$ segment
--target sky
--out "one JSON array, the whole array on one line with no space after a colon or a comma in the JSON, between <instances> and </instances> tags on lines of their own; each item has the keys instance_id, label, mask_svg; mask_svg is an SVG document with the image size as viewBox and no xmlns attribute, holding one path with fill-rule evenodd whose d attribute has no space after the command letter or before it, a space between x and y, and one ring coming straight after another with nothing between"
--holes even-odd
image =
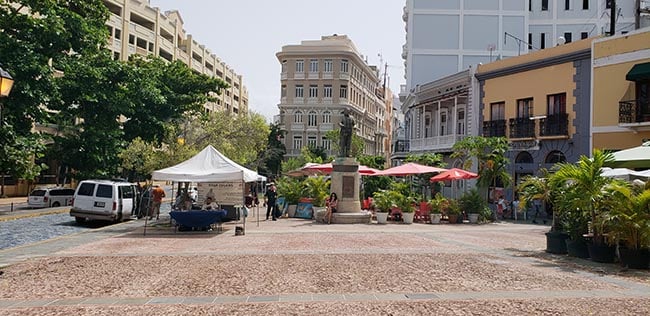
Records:
<instances>
[{"instance_id":1,"label":"sky","mask_svg":"<svg viewBox=\"0 0 650 316\"><path fill-rule=\"evenodd\" d=\"M402 19L405 0L331 0L325 1L301 0L150 0L150 6L159 7L161 12L172 10L178 10L183 18L185 31L220 58L238 74L242 75L249 94L249 110L262 114L271 122L274 115L280 114L277 105L280 101L280 77L281 67L275 55L285 45L295 45L304 40L319 40L321 36L334 34L347 35L354 43L360 54L366 56L370 65L388 64L390 87L396 95L399 91L399 86L405 82L403 60L401 56L402 46L405 42L405 24ZM379 62L381 54L383 62Z\"/></svg>"}]
</instances>

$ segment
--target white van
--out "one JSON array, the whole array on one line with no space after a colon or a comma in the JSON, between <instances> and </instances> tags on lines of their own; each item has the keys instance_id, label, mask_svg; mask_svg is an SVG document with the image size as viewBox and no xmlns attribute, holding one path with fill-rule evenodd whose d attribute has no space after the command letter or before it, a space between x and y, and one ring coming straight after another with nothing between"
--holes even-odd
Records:
<instances>
[{"instance_id":1,"label":"white van","mask_svg":"<svg viewBox=\"0 0 650 316\"><path fill-rule=\"evenodd\" d=\"M42 188L34 189L29 195L27 201L29 207L52 207L67 206L72 204L73 197L76 190L69 188L53 187L51 188Z\"/></svg>"},{"instance_id":2,"label":"white van","mask_svg":"<svg viewBox=\"0 0 650 316\"><path fill-rule=\"evenodd\" d=\"M136 205L136 188L134 184L126 182L103 180L85 180L80 182L76 190L69 216L73 216L78 223L82 223L88 220L120 221L129 219L134 213Z\"/></svg>"}]
</instances>

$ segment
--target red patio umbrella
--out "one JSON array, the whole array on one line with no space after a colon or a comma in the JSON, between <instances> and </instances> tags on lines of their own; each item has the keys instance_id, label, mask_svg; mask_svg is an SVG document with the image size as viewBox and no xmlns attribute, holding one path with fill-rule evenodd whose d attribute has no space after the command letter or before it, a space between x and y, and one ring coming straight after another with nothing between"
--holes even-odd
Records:
<instances>
[{"instance_id":1,"label":"red patio umbrella","mask_svg":"<svg viewBox=\"0 0 650 316\"><path fill-rule=\"evenodd\" d=\"M448 170L430 178L430 182L447 181L452 180L467 179L471 179L478 178L478 174L473 173L468 171L456 168L453 168Z\"/></svg>"},{"instance_id":2,"label":"red patio umbrella","mask_svg":"<svg viewBox=\"0 0 650 316\"><path fill-rule=\"evenodd\" d=\"M447 171L447 169L429 166L419 164L415 163L407 163L402 165L380 171L372 175L398 176L404 176L418 174L429 173L442 172Z\"/></svg>"},{"instance_id":3,"label":"red patio umbrella","mask_svg":"<svg viewBox=\"0 0 650 316\"><path fill-rule=\"evenodd\" d=\"M332 163L326 163L324 164L320 164L306 167L302 169L307 173L313 173L311 174L317 173L330 174L333 169ZM358 170L359 174L364 175L372 175L380 171L379 170L362 165L360 165Z\"/></svg>"}]
</instances>

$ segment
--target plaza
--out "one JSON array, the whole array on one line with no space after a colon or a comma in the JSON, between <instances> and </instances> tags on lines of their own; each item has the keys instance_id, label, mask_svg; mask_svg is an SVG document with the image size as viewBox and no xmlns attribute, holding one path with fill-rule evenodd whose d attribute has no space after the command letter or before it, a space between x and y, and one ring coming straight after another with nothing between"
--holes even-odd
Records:
<instances>
[{"instance_id":1,"label":"plaza","mask_svg":"<svg viewBox=\"0 0 650 316\"><path fill-rule=\"evenodd\" d=\"M544 252L547 226L505 222L480 225L387 224L323 225L308 220L285 218L276 222L266 221L257 222L255 212L249 218L244 236L235 236L235 223L224 224L224 232L176 232L168 226L168 216L150 224L144 235L142 221L132 221L29 245L0 251L0 265L4 266L0 284L0 310L3 315L113 315L118 313L132 315L228 314L235 315L267 314L288 315L462 315L466 314L557 315L613 314L620 315L641 315L650 313L650 272L643 270L622 269L619 265L598 263Z\"/></svg>"}]
</instances>

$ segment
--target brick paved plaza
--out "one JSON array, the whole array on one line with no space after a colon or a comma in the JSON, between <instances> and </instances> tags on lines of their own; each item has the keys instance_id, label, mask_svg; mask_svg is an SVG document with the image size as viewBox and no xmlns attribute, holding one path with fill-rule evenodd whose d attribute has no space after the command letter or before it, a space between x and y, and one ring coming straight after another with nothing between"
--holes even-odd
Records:
<instances>
[{"instance_id":1,"label":"brick paved plaza","mask_svg":"<svg viewBox=\"0 0 650 316\"><path fill-rule=\"evenodd\" d=\"M0 251L0 264L6 265L0 278L0 315L177 315L184 314L213 315L217 314L238 315L456 315L472 314L541 315L646 315L650 313L650 273L544 253L546 226L506 223L471 225L390 224L386 225L325 225L299 219L282 219L278 221L248 221L245 236L234 236L234 224L224 224L224 232L175 232L162 217L143 237L142 221L110 226L91 233L82 233L15 249Z\"/></svg>"}]
</instances>

